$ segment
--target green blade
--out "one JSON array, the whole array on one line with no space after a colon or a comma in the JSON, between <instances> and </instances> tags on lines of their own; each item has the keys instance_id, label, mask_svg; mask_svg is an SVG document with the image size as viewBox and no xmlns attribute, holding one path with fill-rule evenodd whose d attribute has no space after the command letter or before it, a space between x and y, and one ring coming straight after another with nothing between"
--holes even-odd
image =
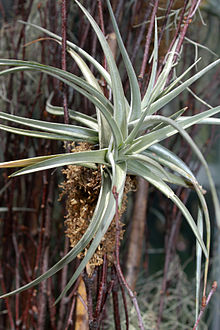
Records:
<instances>
[{"instance_id":1,"label":"green blade","mask_svg":"<svg viewBox=\"0 0 220 330\"><path fill-rule=\"evenodd\" d=\"M100 225L100 217L103 212L103 210L106 206L105 201L107 197L111 192L111 182L109 178L102 174L102 184L97 204L92 219L88 228L86 232L74 248L73 247L67 255L66 255L58 262L46 272L34 280L23 286L15 290L1 296L0 298L4 298L21 292L26 290L36 285L52 276L60 270L77 257L77 256L90 242Z\"/></svg>"},{"instance_id":2,"label":"green blade","mask_svg":"<svg viewBox=\"0 0 220 330\"><path fill-rule=\"evenodd\" d=\"M82 141L84 140L83 138L71 137L66 135L43 132L34 131L17 128L12 127L0 124L0 129L11 133L20 135L24 136L28 136L37 138L48 139L64 141ZM90 139L87 135L86 137L85 135L85 141L92 143L94 143L94 142L93 138L91 141Z\"/></svg>"},{"instance_id":3,"label":"green blade","mask_svg":"<svg viewBox=\"0 0 220 330\"><path fill-rule=\"evenodd\" d=\"M148 114L152 114L164 107L167 104L176 97L183 91L210 70L220 63L220 60L216 60L216 61L210 64L203 69L197 73L192 77L187 80L170 92L164 96L163 96L153 103L150 107ZM144 108L143 112L145 110Z\"/></svg>"},{"instance_id":4,"label":"green blade","mask_svg":"<svg viewBox=\"0 0 220 330\"><path fill-rule=\"evenodd\" d=\"M159 142L177 133L179 131L169 125L165 127L156 131L150 132L147 134L136 139L131 147L132 152L140 152L146 149L150 146ZM218 106L214 108L203 112L193 116L186 117L182 120L178 119L177 125L182 127L184 129L188 128L216 114L220 112L220 106ZM154 122L154 117L156 123L158 116L157 118L154 114L153 116L147 116L145 121L149 124ZM163 117L166 121L171 120L167 118Z\"/></svg>"},{"instance_id":5,"label":"green blade","mask_svg":"<svg viewBox=\"0 0 220 330\"><path fill-rule=\"evenodd\" d=\"M99 62L98 62L90 55L85 51L78 46L73 43L69 41L67 41L67 45L70 50L73 50L80 54L92 64L93 64L96 69L97 69L101 76L105 77L104 78L107 82L110 87L111 85L111 79L109 74ZM28 26L33 27L55 39L61 42L63 38L46 29L42 27L29 22L19 21L17 21Z\"/></svg>"},{"instance_id":6,"label":"green blade","mask_svg":"<svg viewBox=\"0 0 220 330\"><path fill-rule=\"evenodd\" d=\"M196 322L198 317L200 305L200 292L201 274L202 255L202 251L200 246L197 241L196 244L196 311L195 320ZM203 225L202 212L200 206L198 209L197 224L201 237L203 237Z\"/></svg>"},{"instance_id":7,"label":"green blade","mask_svg":"<svg viewBox=\"0 0 220 330\"><path fill-rule=\"evenodd\" d=\"M133 172L142 177L153 185L165 195L172 200L174 204L178 207L184 216L191 228L202 249L204 254L205 254L206 258L208 258L208 252L205 246L198 229L191 215L188 210L178 197L175 194L172 189L156 176L145 167L142 163L135 161L132 160L128 162L128 169L133 171Z\"/></svg>"},{"instance_id":8,"label":"green blade","mask_svg":"<svg viewBox=\"0 0 220 330\"><path fill-rule=\"evenodd\" d=\"M105 160L107 149L101 149L99 150L84 151L75 153L69 153L54 157L50 159L42 161L26 167L12 174L11 177L17 176L20 175L29 174L35 172L64 166L69 165L78 165L96 168L96 164L107 164ZM4 166L3 162L0 166ZM95 160L95 165L94 163Z\"/></svg>"},{"instance_id":9,"label":"green blade","mask_svg":"<svg viewBox=\"0 0 220 330\"><path fill-rule=\"evenodd\" d=\"M56 136L60 135L61 139L63 139L62 136L69 136L68 140L72 140L76 139L81 140L86 140L86 139L92 142L92 143L97 142L97 134L94 130L78 126L56 123L49 122L38 120L12 115L6 113L0 112L0 119L6 120L9 121L33 128L37 128L37 129L53 133L51 136ZM23 130L18 130L17 134L21 134ZM13 128L10 129L13 130Z\"/></svg>"},{"instance_id":10,"label":"green blade","mask_svg":"<svg viewBox=\"0 0 220 330\"><path fill-rule=\"evenodd\" d=\"M92 117L85 114L78 112L80 111L75 111L71 109L68 109L69 117L74 120L96 131L98 131L98 124L96 119ZM64 115L64 111L63 107L55 106L54 107L51 103L51 101L53 97L53 93L52 92L46 103L46 111L51 114L57 116L62 116Z\"/></svg>"},{"instance_id":11,"label":"green blade","mask_svg":"<svg viewBox=\"0 0 220 330\"><path fill-rule=\"evenodd\" d=\"M85 8L76 0L75 1L86 16L93 28L98 38L106 58L109 67L110 77L111 75L112 88L114 104L114 117L121 131L123 138L127 138L127 126L126 109L125 98L121 80L116 64L114 60L112 52L107 42L105 37L97 24L93 18Z\"/></svg>"},{"instance_id":12,"label":"green blade","mask_svg":"<svg viewBox=\"0 0 220 330\"><path fill-rule=\"evenodd\" d=\"M156 79L157 68L158 60L158 41L157 24L157 20L155 17L155 26L154 43L153 58L153 62L152 69L148 86L145 94L143 99L141 103L141 109L142 109L148 106L150 102L151 94L152 96L153 89Z\"/></svg>"},{"instance_id":13,"label":"green blade","mask_svg":"<svg viewBox=\"0 0 220 330\"><path fill-rule=\"evenodd\" d=\"M7 64L11 63L11 65L19 65L21 62L26 64L28 68L22 67L17 68L13 69L10 69L0 72L0 75L6 74L15 71L22 70L20 71L31 70L35 70L39 71L44 72L53 76L64 82L74 88L85 96L101 111L105 118L112 132L116 146L120 145L122 142L122 134L115 119L111 116L111 111L109 111L109 105L112 111L112 106L106 98L94 88L82 79L77 77L62 70L55 68L47 66L42 66L41 64L27 61L8 60ZM85 88L86 91L74 84L76 83ZM86 90L94 93L94 95L90 95ZM4 60L0 60L0 65L6 61ZM100 103L98 99L102 101ZM68 78L69 80L65 79Z\"/></svg>"},{"instance_id":14,"label":"green blade","mask_svg":"<svg viewBox=\"0 0 220 330\"><path fill-rule=\"evenodd\" d=\"M140 117L141 109L141 99L140 90L136 75L127 52L120 34L116 20L111 7L110 2L111 1L107 0L107 4L114 30L121 53L127 72L129 80L131 93L131 100L130 113L129 120L134 120Z\"/></svg>"},{"instance_id":15,"label":"green blade","mask_svg":"<svg viewBox=\"0 0 220 330\"><path fill-rule=\"evenodd\" d=\"M61 156L58 154L59 155L55 155L41 156L28 158L19 160L4 162L0 163L0 168L7 168L20 167L24 167L32 165L40 162L46 160L50 159Z\"/></svg>"},{"instance_id":16,"label":"green blade","mask_svg":"<svg viewBox=\"0 0 220 330\"><path fill-rule=\"evenodd\" d=\"M69 86L72 87L82 94L89 98L90 101L96 105L97 105L97 99L99 104L106 107L110 113L113 113L113 108L110 102L105 96L83 79L71 73L58 68L47 65L44 65L37 62L8 59L0 59L0 66L15 66L18 68L11 68L0 72L0 76L1 75L12 73L17 71L34 70L46 73L51 75L63 82Z\"/></svg>"}]
</instances>

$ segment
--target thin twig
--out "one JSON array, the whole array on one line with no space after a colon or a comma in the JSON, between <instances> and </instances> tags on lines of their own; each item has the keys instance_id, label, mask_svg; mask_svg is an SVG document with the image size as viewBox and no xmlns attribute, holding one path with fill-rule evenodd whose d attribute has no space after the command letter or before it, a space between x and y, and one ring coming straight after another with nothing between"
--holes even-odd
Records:
<instances>
[{"instance_id":1,"label":"thin twig","mask_svg":"<svg viewBox=\"0 0 220 330\"><path fill-rule=\"evenodd\" d=\"M206 304L202 304L201 309L196 322L193 328L193 330L196 330L203 314L206 308L209 303L212 296L215 292L217 288L217 283L215 280L212 285L212 287L205 303Z\"/></svg>"},{"instance_id":2,"label":"thin twig","mask_svg":"<svg viewBox=\"0 0 220 330\"><path fill-rule=\"evenodd\" d=\"M60 300L59 318L57 329L60 330L63 328L63 322L66 309L66 301L67 301L65 297L62 297L61 302ZM67 277L68 269L68 265L65 265L62 270L61 279L61 286L60 286L62 291L63 291L67 283ZM69 247L69 240L66 236L65 238L64 249L63 254L66 255L68 251Z\"/></svg>"},{"instance_id":3,"label":"thin twig","mask_svg":"<svg viewBox=\"0 0 220 330\"><path fill-rule=\"evenodd\" d=\"M116 203L116 211L115 215L116 229L116 249L115 254L116 258L115 262L115 266L120 283L124 285L127 290L130 297L132 301L136 311L138 319L138 323L140 330L144 330L144 326L140 311L137 300L136 295L130 288L128 284L125 279L121 269L119 257L119 248L120 234L119 219L118 200L118 192L116 191L116 187L114 186L112 190Z\"/></svg>"},{"instance_id":4,"label":"thin twig","mask_svg":"<svg viewBox=\"0 0 220 330\"><path fill-rule=\"evenodd\" d=\"M139 82L140 88L141 88L146 68L147 62L149 55L149 51L151 40L154 24L157 10L158 6L159 0L155 0L153 9L150 21L150 25L149 26L145 44L144 54L143 58L140 72L139 77L140 81Z\"/></svg>"},{"instance_id":5,"label":"thin twig","mask_svg":"<svg viewBox=\"0 0 220 330\"><path fill-rule=\"evenodd\" d=\"M20 278L19 269L20 253L17 240L14 232L12 235L12 240L13 242L16 259L15 277L16 289L18 289L20 285L19 286L20 282L19 280ZM16 295L15 298L15 307L16 329L18 329L19 319L19 304L20 300L19 299L19 295ZM17 229L16 227L15 230Z\"/></svg>"},{"instance_id":6,"label":"thin twig","mask_svg":"<svg viewBox=\"0 0 220 330\"><path fill-rule=\"evenodd\" d=\"M67 18L67 13L66 6L67 0L62 0L62 70L66 71L66 36ZM67 89L65 84L63 84L63 99L64 117L64 123L67 124L69 123L69 116L67 102Z\"/></svg>"},{"instance_id":7,"label":"thin twig","mask_svg":"<svg viewBox=\"0 0 220 330\"><path fill-rule=\"evenodd\" d=\"M135 44L133 48L131 59L131 62L134 63L135 58L136 60L138 50L139 50L141 43L141 42L143 39L144 33L146 28L145 24L142 24L136 40ZM151 6L147 6L147 7L143 20L144 22L147 21L148 18L150 14L152 9Z\"/></svg>"},{"instance_id":8,"label":"thin twig","mask_svg":"<svg viewBox=\"0 0 220 330\"><path fill-rule=\"evenodd\" d=\"M99 315L102 308L103 302L104 297L106 293L106 288L107 270L107 262L106 253L104 256L102 268L101 281L101 283L99 285L99 289L97 301L95 315L95 319L97 319Z\"/></svg>"},{"instance_id":9,"label":"thin twig","mask_svg":"<svg viewBox=\"0 0 220 330\"><path fill-rule=\"evenodd\" d=\"M102 1L101 0L97 0L98 2L98 9L100 24L101 29L104 36L105 36L104 20L103 15ZM106 70L107 68L107 63L105 55L104 58L104 65L103 65Z\"/></svg>"},{"instance_id":10,"label":"thin twig","mask_svg":"<svg viewBox=\"0 0 220 330\"><path fill-rule=\"evenodd\" d=\"M92 329L93 329L94 320L93 311L93 306L92 291L94 284L94 273L92 278L87 275L87 273L85 269L82 273L82 277L85 284L87 297L88 314L89 322L89 328Z\"/></svg>"},{"instance_id":11,"label":"thin twig","mask_svg":"<svg viewBox=\"0 0 220 330\"><path fill-rule=\"evenodd\" d=\"M72 320L73 316L74 309L76 301L76 296L73 296L72 304L71 305L70 312L68 318L67 324L65 328L65 330L68 330L69 326L71 326L73 322Z\"/></svg>"},{"instance_id":12,"label":"thin twig","mask_svg":"<svg viewBox=\"0 0 220 330\"><path fill-rule=\"evenodd\" d=\"M12 315L11 307L9 303L9 299L8 298L4 298L5 303L8 315L9 322L10 324L11 330L15 330L15 327ZM2 264L0 262L0 281L2 289L2 292L5 293L7 292L3 276Z\"/></svg>"},{"instance_id":13,"label":"thin twig","mask_svg":"<svg viewBox=\"0 0 220 330\"><path fill-rule=\"evenodd\" d=\"M122 299L123 301L125 314L126 326L126 330L130 329L129 328L129 317L128 313L127 302L125 293L124 288L121 284L120 286L122 295Z\"/></svg>"},{"instance_id":14,"label":"thin twig","mask_svg":"<svg viewBox=\"0 0 220 330\"><path fill-rule=\"evenodd\" d=\"M120 315L119 308L118 291L118 279L116 275L116 269L114 273L114 269L112 267L112 272L113 286L112 291L113 305L114 315L115 329L117 330L121 330L121 326Z\"/></svg>"}]
</instances>

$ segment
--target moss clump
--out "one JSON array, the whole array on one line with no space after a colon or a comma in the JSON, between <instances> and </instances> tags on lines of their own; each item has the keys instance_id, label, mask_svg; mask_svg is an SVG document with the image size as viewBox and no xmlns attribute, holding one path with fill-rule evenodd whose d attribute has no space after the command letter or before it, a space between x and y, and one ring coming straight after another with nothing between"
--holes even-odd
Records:
<instances>
[{"instance_id":1,"label":"moss clump","mask_svg":"<svg viewBox=\"0 0 220 330\"><path fill-rule=\"evenodd\" d=\"M96 170L79 166L69 165L63 172L66 178L64 182L61 185L62 191L60 198L64 195L66 195L66 207L67 213L65 222L66 228L65 232L70 241L71 247L74 247L82 237L86 231L88 227L97 203L99 193L101 184L101 174L99 169ZM115 221L114 218L96 251L90 260L88 269L90 274L91 275L95 267L102 265L104 255L106 255L109 266L114 262L115 241L116 233ZM126 182L122 205L120 212L120 216L125 211L127 198L126 196L128 192L135 189L135 180L128 176ZM78 152L87 150L91 150L91 145L84 143L80 143L76 146L74 143L72 146L72 152ZM86 255L88 247L77 256L80 260ZM120 239L123 239L123 230L120 231ZM121 227L124 225L120 222Z\"/></svg>"}]
</instances>

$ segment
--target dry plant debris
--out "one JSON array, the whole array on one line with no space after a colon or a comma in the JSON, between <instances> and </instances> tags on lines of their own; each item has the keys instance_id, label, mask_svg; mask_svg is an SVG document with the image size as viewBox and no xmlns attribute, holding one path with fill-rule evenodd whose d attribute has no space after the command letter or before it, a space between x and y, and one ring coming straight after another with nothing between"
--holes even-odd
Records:
<instances>
[{"instance_id":1,"label":"dry plant debris","mask_svg":"<svg viewBox=\"0 0 220 330\"><path fill-rule=\"evenodd\" d=\"M97 203L99 193L101 184L101 174L100 169L95 170L87 167L70 165L62 171L66 178L64 182L61 185L62 190L60 197L66 196L66 207L67 213L65 222L66 228L65 232L70 241L70 246L74 247L82 237L86 231L88 227ZM103 264L103 258L106 253L109 267L114 263L115 240L116 234L115 220L113 220L109 228L93 256L89 262L89 266L87 272L89 268L89 275L92 275L94 268ZM127 193L136 189L135 179L127 175L122 205L120 212L120 216L123 214L126 208L127 197ZM71 145L71 152L77 152L91 150L92 146L87 143L78 143L78 145L74 144ZM87 254L87 249L85 249L77 256L81 259ZM123 239L124 230L121 230L120 235L120 239ZM121 229L124 225L120 222Z\"/></svg>"}]
</instances>

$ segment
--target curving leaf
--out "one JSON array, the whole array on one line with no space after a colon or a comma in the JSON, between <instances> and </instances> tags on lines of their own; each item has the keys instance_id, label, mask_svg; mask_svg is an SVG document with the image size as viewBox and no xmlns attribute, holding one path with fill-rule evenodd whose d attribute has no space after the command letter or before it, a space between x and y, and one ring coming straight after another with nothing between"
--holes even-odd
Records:
<instances>
[{"instance_id":1,"label":"curving leaf","mask_svg":"<svg viewBox=\"0 0 220 330\"><path fill-rule=\"evenodd\" d=\"M64 82L74 88L85 96L101 111L105 118L113 134L116 146L120 145L123 139L122 132L120 130L116 121L111 114L112 106L110 102L100 93L86 82L80 78L77 77L63 70L33 62L26 61L8 60L0 60L0 66L6 63L10 66L9 62L14 65L19 65L20 62L27 64L27 69L23 66L18 68L13 69L15 71L22 70L20 71L31 70L35 70L39 71L44 72L53 76ZM10 72L11 74L12 69L10 69L0 72L0 75L6 74ZM86 90L80 88L74 83L77 83L85 88ZM95 95L91 95L86 91L89 90ZM102 101L100 103L98 99ZM68 78L69 80L65 79Z\"/></svg>"},{"instance_id":2,"label":"curving leaf","mask_svg":"<svg viewBox=\"0 0 220 330\"><path fill-rule=\"evenodd\" d=\"M167 122L167 126L156 131L150 132L140 137L133 141L132 146L131 145L132 152L138 152L142 151L146 149L152 145L164 140L165 139L177 133L178 131L175 127L171 127ZM183 120L177 119L176 123L178 127L182 127L184 130L198 123L202 122L202 120L206 120L209 117L213 116L218 113L220 112L220 106L217 106L217 107L207 110L201 113L197 114L193 116L185 117ZM157 121L160 122L160 121L155 118L160 118L163 116L156 117L158 116L153 115L151 116L147 116L145 120L145 123L149 124ZM167 121L172 120L168 118L162 117ZM135 125L136 121L132 123ZM161 124L163 122L161 119Z\"/></svg>"},{"instance_id":3,"label":"curving leaf","mask_svg":"<svg viewBox=\"0 0 220 330\"><path fill-rule=\"evenodd\" d=\"M92 26L98 38L106 58L108 65L111 78L112 85L112 89L114 104L114 117L121 131L123 138L127 138L127 125L126 106L124 93L120 76L110 48L102 32L97 24L93 18L85 8L76 0L75 1L77 4L84 13Z\"/></svg>"},{"instance_id":4,"label":"curving leaf","mask_svg":"<svg viewBox=\"0 0 220 330\"><path fill-rule=\"evenodd\" d=\"M158 37L157 24L157 20L155 17L155 27L154 40L153 59L152 69L148 86L142 101L141 104L141 109L145 108L150 102L150 100L156 80L157 69L158 59Z\"/></svg>"},{"instance_id":5,"label":"curving leaf","mask_svg":"<svg viewBox=\"0 0 220 330\"><path fill-rule=\"evenodd\" d=\"M105 175L105 173L102 173L102 184L97 204L91 221L87 230L83 236L74 248L73 248L58 262L46 272L34 280L23 286L15 290L1 296L0 298L4 298L21 292L26 290L36 285L52 276L77 257L77 256L90 242L100 225L100 217L107 205L106 202L108 199L109 194L111 194L111 181L108 175Z\"/></svg>"},{"instance_id":6,"label":"curving leaf","mask_svg":"<svg viewBox=\"0 0 220 330\"><path fill-rule=\"evenodd\" d=\"M201 275L201 271L202 255L202 251L200 246L197 241L196 244L196 311L195 320L196 322L198 317L200 305L200 284L202 276ZM202 212L200 206L198 209L197 223L198 229L200 233L201 237L203 237L203 225Z\"/></svg>"},{"instance_id":7,"label":"curving leaf","mask_svg":"<svg viewBox=\"0 0 220 330\"><path fill-rule=\"evenodd\" d=\"M34 70L46 73L58 79L87 97L90 101L96 105L97 105L97 99L99 106L104 106L111 113L113 113L113 108L111 103L105 96L83 79L71 73L58 68L53 67L48 65L44 65L37 62L31 61L26 61L9 59L0 59L0 66L15 66L18 68L12 68L4 70L0 72L0 76L18 71Z\"/></svg>"},{"instance_id":8,"label":"curving leaf","mask_svg":"<svg viewBox=\"0 0 220 330\"><path fill-rule=\"evenodd\" d=\"M85 114L78 112L80 111L75 111L71 109L68 109L69 117L74 120L81 123L90 128L96 131L98 131L98 124L96 119L92 117ZM57 116L63 116L64 114L64 112L63 107L55 106L52 105L51 102L53 95L53 93L51 93L46 103L46 111L51 114Z\"/></svg>"},{"instance_id":9,"label":"curving leaf","mask_svg":"<svg viewBox=\"0 0 220 330\"><path fill-rule=\"evenodd\" d=\"M50 122L22 117L17 116L1 112L0 113L0 119L1 119L13 122L13 123L17 123L21 125L26 126L53 133L51 136L52 137L60 135L61 139L64 139L61 137L69 136L68 140L72 140L76 139L81 140L88 140L92 142L92 143L97 142L98 142L98 139L97 132L91 129L86 128L78 126ZM22 133L22 130L17 129L17 134ZM3 125L2 129L7 128L5 127L8 127ZM26 131L26 133L30 132L31 131ZM13 130L13 128L10 129Z\"/></svg>"},{"instance_id":10,"label":"curving leaf","mask_svg":"<svg viewBox=\"0 0 220 330\"><path fill-rule=\"evenodd\" d=\"M12 127L0 124L0 129L11 133L20 135L24 136L28 136L37 138L48 139L64 141L83 141L83 138L74 138L66 135L60 134L49 133L45 132L41 132L30 130L28 130L17 128ZM85 136L85 141L87 141L89 140L88 136ZM94 143L94 140L90 140L90 143Z\"/></svg>"},{"instance_id":11,"label":"curving leaf","mask_svg":"<svg viewBox=\"0 0 220 330\"><path fill-rule=\"evenodd\" d=\"M67 41L67 45L70 50L73 50L77 52L83 56L85 58L92 64L93 64L96 69L97 69L101 76L103 76L110 87L111 85L111 79L109 74L99 62L94 59L94 58L81 48L73 43L69 41ZM63 38L50 31L42 27L35 24L29 22L25 22L21 20L17 22L19 22L23 24L28 26L33 27L38 30L61 42Z\"/></svg>"},{"instance_id":12,"label":"curving leaf","mask_svg":"<svg viewBox=\"0 0 220 330\"><path fill-rule=\"evenodd\" d=\"M193 232L201 247L206 258L208 258L208 252L202 239L199 231L191 215L186 207L181 201L175 194L171 188L167 185L159 178L151 172L150 172L148 168L141 163L137 161L129 160L128 163L128 169L140 176L144 178L146 180L153 185L165 195L172 200L172 201L180 210L189 224Z\"/></svg>"},{"instance_id":13,"label":"curving leaf","mask_svg":"<svg viewBox=\"0 0 220 330\"><path fill-rule=\"evenodd\" d=\"M33 165L29 165L22 169L12 174L11 177L25 174L29 174L35 172L68 165L77 165L82 166L82 165L87 167L96 168L96 164L107 164L105 160L107 151L107 149L101 149L99 150L95 150L85 151L73 153L69 153L58 155L53 155L48 159L40 161L34 163L34 159L38 160L38 157L30 159ZM0 163L0 167L11 167L9 163L15 164L19 164L20 161L21 166L24 166L22 162L28 163L28 159L26 160L13 161L13 162Z\"/></svg>"},{"instance_id":14,"label":"curving leaf","mask_svg":"<svg viewBox=\"0 0 220 330\"><path fill-rule=\"evenodd\" d=\"M128 120L134 120L138 118L139 118L141 111L141 97L140 90L136 75L125 47L120 33L118 27L112 8L109 0L107 0L107 4L114 30L121 53L128 76L130 85L131 96L131 100L130 111Z\"/></svg>"},{"instance_id":15,"label":"curving leaf","mask_svg":"<svg viewBox=\"0 0 220 330\"><path fill-rule=\"evenodd\" d=\"M182 82L180 86L177 87L173 90L167 94L163 96L153 103L150 107L148 113L149 115L152 114L161 109L172 100L176 97L183 91L201 77L210 70L220 63L220 59L208 65L203 69L197 73L195 75L184 82ZM143 111L147 110L144 107Z\"/></svg>"}]
</instances>

